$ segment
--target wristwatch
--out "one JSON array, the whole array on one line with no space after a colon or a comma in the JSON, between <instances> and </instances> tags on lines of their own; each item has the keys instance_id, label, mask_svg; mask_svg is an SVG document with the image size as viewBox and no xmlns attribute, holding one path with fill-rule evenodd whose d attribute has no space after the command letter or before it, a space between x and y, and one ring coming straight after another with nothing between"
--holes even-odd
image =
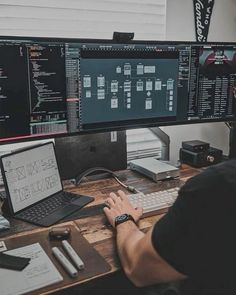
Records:
<instances>
[{"instance_id":1,"label":"wristwatch","mask_svg":"<svg viewBox=\"0 0 236 295\"><path fill-rule=\"evenodd\" d=\"M134 222L135 224L135 222L134 218L130 215L126 213L116 216L115 221L115 227L118 227L116 226L122 223L130 220Z\"/></svg>"}]
</instances>

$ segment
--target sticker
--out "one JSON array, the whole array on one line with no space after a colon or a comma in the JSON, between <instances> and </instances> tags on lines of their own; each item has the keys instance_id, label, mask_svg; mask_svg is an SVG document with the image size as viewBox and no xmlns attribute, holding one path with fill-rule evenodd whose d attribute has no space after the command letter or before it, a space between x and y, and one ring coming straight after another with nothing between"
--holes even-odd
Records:
<instances>
[{"instance_id":1,"label":"sticker","mask_svg":"<svg viewBox=\"0 0 236 295\"><path fill-rule=\"evenodd\" d=\"M111 134L111 142L117 142L117 131L112 131Z\"/></svg>"},{"instance_id":2,"label":"sticker","mask_svg":"<svg viewBox=\"0 0 236 295\"><path fill-rule=\"evenodd\" d=\"M4 241L0 241L0 252L6 251L7 249L6 245Z\"/></svg>"}]
</instances>

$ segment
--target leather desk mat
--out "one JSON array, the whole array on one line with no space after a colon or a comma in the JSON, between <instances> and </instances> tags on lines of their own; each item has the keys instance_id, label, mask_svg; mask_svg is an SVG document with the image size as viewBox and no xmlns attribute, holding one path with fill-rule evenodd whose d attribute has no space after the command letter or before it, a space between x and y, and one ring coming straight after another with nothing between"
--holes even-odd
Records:
<instances>
[{"instance_id":1,"label":"leather desk mat","mask_svg":"<svg viewBox=\"0 0 236 295\"><path fill-rule=\"evenodd\" d=\"M3 238L0 240L4 240L8 250L32 244L39 242L42 247L45 251L51 260L63 277L63 281L25 294L32 294L51 293L51 292L63 289L67 287L74 286L81 281L88 280L93 277L97 277L101 275L110 271L111 267L105 260L93 247L79 232L76 226L72 222L68 222L60 225L56 225L52 227L58 227L65 226L70 227L71 231L70 237L68 240L72 246L84 262L85 266L84 270L79 270L77 278L72 278L65 271L53 255L51 251L52 247L56 246L62 249L61 241L50 240L48 233L51 228L46 228L39 229L29 232L25 232L19 235ZM64 250L61 251L65 254ZM69 257L65 255L67 258Z\"/></svg>"}]
</instances>

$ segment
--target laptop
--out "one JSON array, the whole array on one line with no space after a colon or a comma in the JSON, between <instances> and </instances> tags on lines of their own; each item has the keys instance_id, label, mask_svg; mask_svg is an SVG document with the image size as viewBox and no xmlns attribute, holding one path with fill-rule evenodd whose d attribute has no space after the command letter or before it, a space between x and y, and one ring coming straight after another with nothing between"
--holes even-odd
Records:
<instances>
[{"instance_id":1,"label":"laptop","mask_svg":"<svg viewBox=\"0 0 236 295\"><path fill-rule=\"evenodd\" d=\"M35 224L42 226L49 226L80 209L95 199L93 197L85 196L63 191L63 188L60 176L53 142L48 142L43 144L31 146L23 149L20 149L9 154L5 154L0 158L1 168L4 183L8 202L8 210L13 217Z\"/></svg>"}]
</instances>

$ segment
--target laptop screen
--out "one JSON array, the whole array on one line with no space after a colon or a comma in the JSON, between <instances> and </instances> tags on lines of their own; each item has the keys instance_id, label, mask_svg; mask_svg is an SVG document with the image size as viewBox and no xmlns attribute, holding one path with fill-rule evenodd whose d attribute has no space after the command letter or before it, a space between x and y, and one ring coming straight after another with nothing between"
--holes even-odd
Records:
<instances>
[{"instance_id":1,"label":"laptop screen","mask_svg":"<svg viewBox=\"0 0 236 295\"><path fill-rule=\"evenodd\" d=\"M2 156L2 169L5 176L5 182L6 189L8 188L9 195L13 211L15 213L62 190L62 185L55 155L54 144L52 142L41 145L35 146L22 150L17 151L11 154Z\"/></svg>"}]
</instances>

